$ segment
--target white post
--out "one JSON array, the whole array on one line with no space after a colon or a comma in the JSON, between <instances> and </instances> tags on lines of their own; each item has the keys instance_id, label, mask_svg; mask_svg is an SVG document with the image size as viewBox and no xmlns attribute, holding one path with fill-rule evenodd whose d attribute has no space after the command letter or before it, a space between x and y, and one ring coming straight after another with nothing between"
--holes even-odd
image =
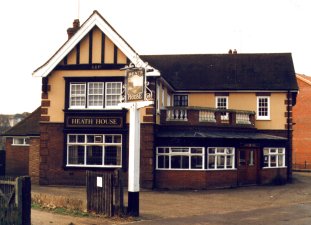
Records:
<instances>
[{"instance_id":1,"label":"white post","mask_svg":"<svg viewBox=\"0 0 311 225\"><path fill-rule=\"evenodd\" d=\"M122 103L118 105L122 107L130 110L129 146L129 156L128 179L128 214L132 216L139 216L139 202L140 180L140 113L139 109L146 106L153 104L153 101L143 101L145 102Z\"/></svg>"}]
</instances>

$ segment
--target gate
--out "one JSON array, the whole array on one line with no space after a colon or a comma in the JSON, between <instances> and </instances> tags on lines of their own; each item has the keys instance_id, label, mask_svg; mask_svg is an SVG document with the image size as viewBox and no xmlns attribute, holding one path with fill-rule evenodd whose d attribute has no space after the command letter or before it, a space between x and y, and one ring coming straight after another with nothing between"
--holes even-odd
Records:
<instances>
[{"instance_id":1,"label":"gate","mask_svg":"<svg viewBox=\"0 0 311 225\"><path fill-rule=\"evenodd\" d=\"M116 215L124 215L123 195L122 174L121 170L116 170L114 171L103 171L99 172L91 171L87 171L86 185L87 189L87 211L94 212L100 214L104 214L110 217Z\"/></svg>"},{"instance_id":2,"label":"gate","mask_svg":"<svg viewBox=\"0 0 311 225\"><path fill-rule=\"evenodd\" d=\"M5 174L5 168L6 154L5 156L6 152L5 151L0 149L0 176L4 176Z\"/></svg>"},{"instance_id":3,"label":"gate","mask_svg":"<svg viewBox=\"0 0 311 225\"><path fill-rule=\"evenodd\" d=\"M31 184L30 177L20 177L16 178L8 177L0 177L0 225L30 225L31 223L30 219L31 209Z\"/></svg>"}]
</instances>

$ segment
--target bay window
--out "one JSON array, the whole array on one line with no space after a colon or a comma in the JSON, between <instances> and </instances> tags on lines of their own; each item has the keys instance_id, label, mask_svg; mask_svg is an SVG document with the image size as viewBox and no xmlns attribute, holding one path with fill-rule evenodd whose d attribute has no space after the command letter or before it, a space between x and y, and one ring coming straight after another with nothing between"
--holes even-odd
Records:
<instances>
[{"instance_id":1,"label":"bay window","mask_svg":"<svg viewBox=\"0 0 311 225\"><path fill-rule=\"evenodd\" d=\"M157 150L157 169L169 169L176 170L180 169L187 170L200 170L204 169L204 148L200 147L158 147Z\"/></svg>"},{"instance_id":2,"label":"bay window","mask_svg":"<svg viewBox=\"0 0 311 225\"><path fill-rule=\"evenodd\" d=\"M231 147L212 147L208 148L208 168L206 169L231 169L235 168L234 161L235 153L235 149Z\"/></svg>"},{"instance_id":3,"label":"bay window","mask_svg":"<svg viewBox=\"0 0 311 225\"><path fill-rule=\"evenodd\" d=\"M265 148L263 149L264 157L264 167L267 168L281 167L285 167L285 148Z\"/></svg>"}]
</instances>

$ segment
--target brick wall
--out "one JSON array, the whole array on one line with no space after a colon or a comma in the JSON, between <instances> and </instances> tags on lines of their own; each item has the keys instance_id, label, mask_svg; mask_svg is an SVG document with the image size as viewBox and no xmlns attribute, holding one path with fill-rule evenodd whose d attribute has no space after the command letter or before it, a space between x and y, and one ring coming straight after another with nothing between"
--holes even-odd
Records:
<instances>
[{"instance_id":1,"label":"brick wall","mask_svg":"<svg viewBox=\"0 0 311 225\"><path fill-rule=\"evenodd\" d=\"M264 169L260 170L260 184L276 184L285 183L287 179L287 168L277 168L273 169L267 168L262 168Z\"/></svg>"},{"instance_id":2,"label":"brick wall","mask_svg":"<svg viewBox=\"0 0 311 225\"><path fill-rule=\"evenodd\" d=\"M29 146L12 146L13 138L6 138L5 146L6 152L6 175L9 176L19 176L28 175L29 159Z\"/></svg>"},{"instance_id":3,"label":"brick wall","mask_svg":"<svg viewBox=\"0 0 311 225\"><path fill-rule=\"evenodd\" d=\"M299 93L297 97L297 102L293 109L293 122L295 123L294 127L293 136L293 163L300 164L304 167L305 162L311 169L311 109L311 85L304 82L299 79L297 79L299 87Z\"/></svg>"},{"instance_id":4,"label":"brick wall","mask_svg":"<svg viewBox=\"0 0 311 225\"><path fill-rule=\"evenodd\" d=\"M154 176L154 158L153 160L154 154L154 125L152 124L141 124L141 153L140 155L141 159L141 163L140 176L141 174L140 183L142 188L153 188Z\"/></svg>"},{"instance_id":5,"label":"brick wall","mask_svg":"<svg viewBox=\"0 0 311 225\"><path fill-rule=\"evenodd\" d=\"M28 173L31 178L32 185L33 184L39 184L39 178L40 152L40 138L38 137L30 138L29 155L29 171Z\"/></svg>"},{"instance_id":6,"label":"brick wall","mask_svg":"<svg viewBox=\"0 0 311 225\"><path fill-rule=\"evenodd\" d=\"M229 170L207 171L190 171L182 170L184 171L172 170L156 170L156 188L165 189L203 189L214 188L233 187L237 186L237 170Z\"/></svg>"}]
</instances>

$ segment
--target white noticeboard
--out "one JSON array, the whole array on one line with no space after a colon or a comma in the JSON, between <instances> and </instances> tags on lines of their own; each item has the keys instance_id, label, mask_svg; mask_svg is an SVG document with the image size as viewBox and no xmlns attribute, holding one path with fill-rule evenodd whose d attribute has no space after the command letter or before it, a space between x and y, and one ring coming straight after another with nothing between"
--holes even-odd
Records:
<instances>
[{"instance_id":1,"label":"white noticeboard","mask_svg":"<svg viewBox=\"0 0 311 225\"><path fill-rule=\"evenodd\" d=\"M102 187L103 185L102 186L103 181L102 183L102 177L97 177L97 187Z\"/></svg>"}]
</instances>

